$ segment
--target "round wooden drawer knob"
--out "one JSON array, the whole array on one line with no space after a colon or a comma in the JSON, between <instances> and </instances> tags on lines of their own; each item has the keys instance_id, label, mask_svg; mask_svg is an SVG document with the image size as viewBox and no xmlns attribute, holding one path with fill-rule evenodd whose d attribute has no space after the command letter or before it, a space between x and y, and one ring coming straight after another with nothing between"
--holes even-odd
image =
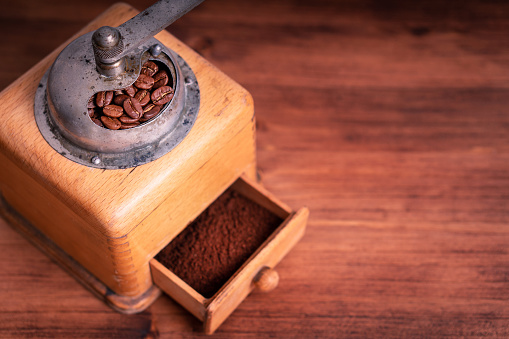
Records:
<instances>
[{"instance_id":1,"label":"round wooden drawer knob","mask_svg":"<svg viewBox=\"0 0 509 339\"><path fill-rule=\"evenodd\" d=\"M279 281L279 277L278 273L274 270L268 267L263 267L254 278L254 284L257 289L262 292L269 292L277 287Z\"/></svg>"}]
</instances>

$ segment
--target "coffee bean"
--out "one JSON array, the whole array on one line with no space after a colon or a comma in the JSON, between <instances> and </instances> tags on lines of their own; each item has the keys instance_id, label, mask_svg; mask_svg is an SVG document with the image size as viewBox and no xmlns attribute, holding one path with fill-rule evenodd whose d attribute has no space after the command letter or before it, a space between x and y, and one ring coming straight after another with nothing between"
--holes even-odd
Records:
<instances>
[{"instance_id":1,"label":"coffee bean","mask_svg":"<svg viewBox=\"0 0 509 339\"><path fill-rule=\"evenodd\" d=\"M152 61L148 61L142 66L141 73L151 77L158 71L158 67L157 64Z\"/></svg>"},{"instance_id":2,"label":"coffee bean","mask_svg":"<svg viewBox=\"0 0 509 339\"><path fill-rule=\"evenodd\" d=\"M123 114L119 119L122 124L131 124L136 122L140 119L132 118L130 116Z\"/></svg>"},{"instance_id":3,"label":"coffee bean","mask_svg":"<svg viewBox=\"0 0 509 339\"><path fill-rule=\"evenodd\" d=\"M135 123L125 124L123 123L121 124L120 129L127 129L135 127L141 124L138 122Z\"/></svg>"},{"instance_id":4,"label":"coffee bean","mask_svg":"<svg viewBox=\"0 0 509 339\"><path fill-rule=\"evenodd\" d=\"M94 109L93 108L93 112L88 112L90 118L95 119L93 118L99 119L101 115L101 110L98 108Z\"/></svg>"},{"instance_id":5,"label":"coffee bean","mask_svg":"<svg viewBox=\"0 0 509 339\"><path fill-rule=\"evenodd\" d=\"M123 106L124 109L127 115L129 115L131 118L138 119L143 115L143 109L141 105L137 99L133 98L129 98L124 101Z\"/></svg>"},{"instance_id":6,"label":"coffee bean","mask_svg":"<svg viewBox=\"0 0 509 339\"><path fill-rule=\"evenodd\" d=\"M108 105L103 108L103 114L109 117L116 118L120 117L123 113L123 109L121 106L113 105Z\"/></svg>"},{"instance_id":7,"label":"coffee bean","mask_svg":"<svg viewBox=\"0 0 509 339\"><path fill-rule=\"evenodd\" d=\"M169 79L168 76L167 72L163 70L158 71L153 77L154 81L153 89L156 89L163 86L167 85Z\"/></svg>"},{"instance_id":8,"label":"coffee bean","mask_svg":"<svg viewBox=\"0 0 509 339\"><path fill-rule=\"evenodd\" d=\"M99 92L91 96L87 104L87 112L91 120L99 126L110 129L125 129L132 128L155 118L160 112L165 104L171 101L174 95L174 91L172 87L167 85L173 83L171 76L166 66L158 61L148 61L142 66L141 73L135 83L123 89L112 91Z\"/></svg>"},{"instance_id":9,"label":"coffee bean","mask_svg":"<svg viewBox=\"0 0 509 339\"><path fill-rule=\"evenodd\" d=\"M101 116L101 121L104 125L106 127L109 129L113 130L117 130L120 128L121 124L119 120L115 118L111 118L106 116Z\"/></svg>"},{"instance_id":10,"label":"coffee bean","mask_svg":"<svg viewBox=\"0 0 509 339\"><path fill-rule=\"evenodd\" d=\"M123 90L131 97L134 97L137 91L135 87L132 86L134 85L131 85L127 87Z\"/></svg>"},{"instance_id":11,"label":"coffee bean","mask_svg":"<svg viewBox=\"0 0 509 339\"><path fill-rule=\"evenodd\" d=\"M171 87L167 86L163 86L153 91L151 96L152 102L157 105L163 105L170 101L173 97L173 90Z\"/></svg>"},{"instance_id":12,"label":"coffee bean","mask_svg":"<svg viewBox=\"0 0 509 339\"><path fill-rule=\"evenodd\" d=\"M150 94L148 90L139 90L136 94L134 98L135 98L140 102L141 106L144 106L148 104L150 100Z\"/></svg>"},{"instance_id":13,"label":"coffee bean","mask_svg":"<svg viewBox=\"0 0 509 339\"><path fill-rule=\"evenodd\" d=\"M91 98L90 96L89 102L88 100L87 108L94 108L96 107L95 100L95 96L94 94Z\"/></svg>"},{"instance_id":14,"label":"coffee bean","mask_svg":"<svg viewBox=\"0 0 509 339\"><path fill-rule=\"evenodd\" d=\"M160 111L161 110L161 106L160 105L148 104L144 109L144 114L142 118L147 120L152 118L156 116Z\"/></svg>"},{"instance_id":15,"label":"coffee bean","mask_svg":"<svg viewBox=\"0 0 509 339\"><path fill-rule=\"evenodd\" d=\"M116 105L122 106L124 101L131 96L125 94L121 94L116 96L115 96L113 100L113 103Z\"/></svg>"},{"instance_id":16,"label":"coffee bean","mask_svg":"<svg viewBox=\"0 0 509 339\"><path fill-rule=\"evenodd\" d=\"M156 105L151 102L143 108L144 114L154 109L159 107L160 109L160 107Z\"/></svg>"},{"instance_id":17,"label":"coffee bean","mask_svg":"<svg viewBox=\"0 0 509 339\"><path fill-rule=\"evenodd\" d=\"M97 95L96 99L96 103L98 107L104 107L110 104L113 98L113 93L112 91L108 91L106 92L99 92Z\"/></svg>"},{"instance_id":18,"label":"coffee bean","mask_svg":"<svg viewBox=\"0 0 509 339\"><path fill-rule=\"evenodd\" d=\"M93 118L92 121L97 125L100 127L104 127L103 123L101 122L102 121L96 118Z\"/></svg>"},{"instance_id":19,"label":"coffee bean","mask_svg":"<svg viewBox=\"0 0 509 339\"><path fill-rule=\"evenodd\" d=\"M140 89L151 89L154 84L154 80L153 78L149 76L144 74L140 74L137 80L135 81L134 86Z\"/></svg>"}]
</instances>

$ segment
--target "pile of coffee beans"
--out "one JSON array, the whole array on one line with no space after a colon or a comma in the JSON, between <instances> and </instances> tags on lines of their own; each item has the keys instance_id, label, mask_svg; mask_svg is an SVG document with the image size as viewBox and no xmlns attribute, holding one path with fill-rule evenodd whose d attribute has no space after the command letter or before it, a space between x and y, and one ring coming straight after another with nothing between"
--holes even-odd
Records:
<instances>
[{"instance_id":1,"label":"pile of coffee beans","mask_svg":"<svg viewBox=\"0 0 509 339\"><path fill-rule=\"evenodd\" d=\"M90 98L87 106L89 115L93 122L99 126L113 130L124 129L135 127L154 118L161 110L166 103L170 102L174 95L174 91L172 87L172 80L165 65L156 61L147 61L142 67L140 75L134 84L121 90L100 92L95 94Z\"/></svg>"}]
</instances>

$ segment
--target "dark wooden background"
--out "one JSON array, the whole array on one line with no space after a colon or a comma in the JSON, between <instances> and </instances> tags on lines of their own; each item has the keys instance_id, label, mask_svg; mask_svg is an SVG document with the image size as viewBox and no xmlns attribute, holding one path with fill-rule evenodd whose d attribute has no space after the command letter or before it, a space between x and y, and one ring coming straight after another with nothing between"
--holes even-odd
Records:
<instances>
[{"instance_id":1,"label":"dark wooden background","mask_svg":"<svg viewBox=\"0 0 509 339\"><path fill-rule=\"evenodd\" d=\"M264 186L293 207L308 205L311 215L305 237L279 266L280 287L270 294L252 294L219 329L214 337L427 337L442 336L509 337L509 2L500 1L259 1L209 0L168 29L174 34L254 94L257 115L259 168ZM147 335L176 338L201 336L201 324L168 297L162 297L142 314L125 316L111 310L0 220L0 337L98 337L135 338ZM5 87L113 3L108 0L2 1L0 8L0 89ZM141 11L153 1L134 0L130 3Z\"/></svg>"}]
</instances>

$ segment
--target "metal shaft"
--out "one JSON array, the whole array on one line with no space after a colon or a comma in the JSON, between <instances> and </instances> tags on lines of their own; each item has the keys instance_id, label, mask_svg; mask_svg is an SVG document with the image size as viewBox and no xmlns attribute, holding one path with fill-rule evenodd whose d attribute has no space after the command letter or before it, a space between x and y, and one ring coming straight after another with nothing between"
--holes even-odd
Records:
<instances>
[{"instance_id":1,"label":"metal shaft","mask_svg":"<svg viewBox=\"0 0 509 339\"><path fill-rule=\"evenodd\" d=\"M123 58L141 44L146 41L181 17L202 2L204 0L161 0L156 3L123 24L115 28L105 26L98 29L94 34L92 38L92 42L98 71L105 76L115 76L124 71L123 66Z\"/></svg>"}]
</instances>

